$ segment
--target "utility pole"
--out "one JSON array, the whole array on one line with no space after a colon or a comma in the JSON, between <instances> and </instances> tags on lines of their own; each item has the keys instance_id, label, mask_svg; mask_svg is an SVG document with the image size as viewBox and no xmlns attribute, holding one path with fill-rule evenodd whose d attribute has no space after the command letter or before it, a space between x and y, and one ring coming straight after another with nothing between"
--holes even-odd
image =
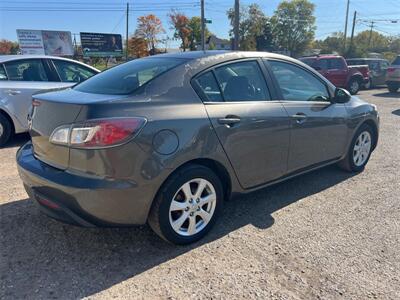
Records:
<instances>
[{"instance_id":1,"label":"utility pole","mask_svg":"<svg viewBox=\"0 0 400 300\"><path fill-rule=\"evenodd\" d=\"M371 21L370 29L369 38L368 46L370 49L371 45L372 37L372 33L374 25L375 22L373 21Z\"/></svg>"},{"instance_id":2,"label":"utility pole","mask_svg":"<svg viewBox=\"0 0 400 300\"><path fill-rule=\"evenodd\" d=\"M201 48L204 52L205 48L205 24L204 7L204 0L201 0Z\"/></svg>"},{"instance_id":3,"label":"utility pole","mask_svg":"<svg viewBox=\"0 0 400 300\"><path fill-rule=\"evenodd\" d=\"M128 44L129 38L128 33L129 35L128 31L129 25L129 2L127 2L126 7L126 49L125 49L126 51L125 56L127 62L128 59Z\"/></svg>"},{"instance_id":4,"label":"utility pole","mask_svg":"<svg viewBox=\"0 0 400 300\"><path fill-rule=\"evenodd\" d=\"M240 17L239 11L240 7L239 2L239 0L235 0L234 13L234 45L233 50L238 50L239 48L239 15Z\"/></svg>"},{"instance_id":5,"label":"utility pole","mask_svg":"<svg viewBox=\"0 0 400 300\"><path fill-rule=\"evenodd\" d=\"M349 10L350 0L347 0L346 17L345 24L344 35L343 48L343 52L347 51L346 50L346 46L347 32L348 22L348 18Z\"/></svg>"},{"instance_id":6,"label":"utility pole","mask_svg":"<svg viewBox=\"0 0 400 300\"><path fill-rule=\"evenodd\" d=\"M353 21L352 28L350 43L349 49L348 53L351 53L353 45L353 41L355 28L357 13L357 11L354 11Z\"/></svg>"}]
</instances>

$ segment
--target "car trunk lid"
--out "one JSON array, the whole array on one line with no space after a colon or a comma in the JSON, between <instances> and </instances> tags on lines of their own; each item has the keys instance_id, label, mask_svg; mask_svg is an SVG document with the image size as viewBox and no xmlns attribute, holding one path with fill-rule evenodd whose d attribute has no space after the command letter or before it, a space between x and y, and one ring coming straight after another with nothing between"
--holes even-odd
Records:
<instances>
[{"instance_id":1,"label":"car trunk lid","mask_svg":"<svg viewBox=\"0 0 400 300\"><path fill-rule=\"evenodd\" d=\"M90 94L76 91L72 89L62 91L39 94L33 96L32 110L30 116L30 133L35 157L40 160L50 165L60 169L64 169L68 168L69 162L69 156L70 150L68 146L55 144L51 143L49 139L54 130L58 127L74 123L80 112L85 107L90 106L90 104L110 100L116 96Z\"/></svg>"}]
</instances>

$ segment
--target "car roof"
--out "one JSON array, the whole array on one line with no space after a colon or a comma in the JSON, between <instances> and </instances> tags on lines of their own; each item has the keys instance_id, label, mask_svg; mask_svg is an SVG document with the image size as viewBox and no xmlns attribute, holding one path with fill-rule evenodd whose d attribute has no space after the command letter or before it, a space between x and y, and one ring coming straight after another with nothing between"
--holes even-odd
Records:
<instances>
[{"instance_id":1,"label":"car roof","mask_svg":"<svg viewBox=\"0 0 400 300\"><path fill-rule=\"evenodd\" d=\"M11 61L27 59L51 59L62 60L76 63L84 66L94 70L98 72L100 72L99 70L89 65L82 63L82 62L67 58L55 56L43 55L0 55L0 63L3 63Z\"/></svg>"},{"instance_id":2,"label":"car roof","mask_svg":"<svg viewBox=\"0 0 400 300\"><path fill-rule=\"evenodd\" d=\"M154 56L146 57L148 58L155 57L159 57L180 58L185 59L189 61L196 61L200 60L213 58L214 59L219 59L222 61L226 60L226 61L243 58L272 58L281 59L289 61L297 61L297 60L288 56L283 55L269 52L255 51L240 51L218 50L207 50L203 51L194 51L171 53L161 54Z\"/></svg>"}]
</instances>

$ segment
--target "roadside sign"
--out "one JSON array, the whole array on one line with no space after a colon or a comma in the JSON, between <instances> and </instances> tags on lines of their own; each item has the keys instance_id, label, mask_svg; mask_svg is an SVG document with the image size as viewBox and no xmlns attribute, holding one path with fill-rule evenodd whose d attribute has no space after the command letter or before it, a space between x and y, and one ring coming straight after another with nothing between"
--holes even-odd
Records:
<instances>
[{"instance_id":1,"label":"roadside sign","mask_svg":"<svg viewBox=\"0 0 400 300\"><path fill-rule=\"evenodd\" d=\"M81 32L80 37L83 55L87 57L97 57L122 56L122 35L118 34L97 33Z\"/></svg>"}]
</instances>

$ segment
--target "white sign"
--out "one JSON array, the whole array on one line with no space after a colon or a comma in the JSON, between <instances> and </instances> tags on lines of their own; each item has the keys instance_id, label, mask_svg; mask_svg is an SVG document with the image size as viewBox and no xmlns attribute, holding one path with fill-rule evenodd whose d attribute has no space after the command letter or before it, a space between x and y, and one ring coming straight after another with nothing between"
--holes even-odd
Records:
<instances>
[{"instance_id":1,"label":"white sign","mask_svg":"<svg viewBox=\"0 0 400 300\"><path fill-rule=\"evenodd\" d=\"M42 54L60 56L70 56L74 55L72 43L71 33L66 31L53 31L31 30L22 30L18 29L17 34L22 54Z\"/></svg>"},{"instance_id":2,"label":"white sign","mask_svg":"<svg viewBox=\"0 0 400 300\"><path fill-rule=\"evenodd\" d=\"M42 37L42 32L39 30L19 30L18 28L17 33L19 44L19 46L22 52L22 54L29 54L33 55L40 54L45 54L43 42Z\"/></svg>"}]
</instances>

